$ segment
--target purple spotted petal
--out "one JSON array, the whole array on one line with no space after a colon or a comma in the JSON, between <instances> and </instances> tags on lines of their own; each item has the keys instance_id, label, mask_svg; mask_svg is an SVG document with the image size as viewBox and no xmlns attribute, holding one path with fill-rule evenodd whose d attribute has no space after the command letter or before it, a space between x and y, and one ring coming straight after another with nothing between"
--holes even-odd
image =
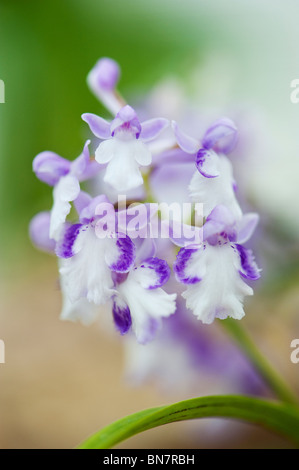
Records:
<instances>
[{"instance_id":1,"label":"purple spotted petal","mask_svg":"<svg viewBox=\"0 0 299 470\"><path fill-rule=\"evenodd\" d=\"M259 217L257 213L248 213L243 216L237 227L238 231L237 240L238 244L243 244L248 241L251 237L258 223L259 219Z\"/></svg>"},{"instance_id":2,"label":"purple spotted petal","mask_svg":"<svg viewBox=\"0 0 299 470\"><path fill-rule=\"evenodd\" d=\"M108 251L105 256L105 260L111 270L122 273L128 272L133 267L135 259L135 246L131 239L127 236L123 234L116 234L118 238L110 241L115 243L114 249Z\"/></svg>"},{"instance_id":3,"label":"purple spotted petal","mask_svg":"<svg viewBox=\"0 0 299 470\"><path fill-rule=\"evenodd\" d=\"M173 267L175 275L178 281L185 284L194 284L202 280L196 276L192 276L186 272L192 260L192 256L198 251L195 249L188 248L190 249L181 248L177 255L176 260Z\"/></svg>"},{"instance_id":4,"label":"purple spotted petal","mask_svg":"<svg viewBox=\"0 0 299 470\"><path fill-rule=\"evenodd\" d=\"M86 113L81 116L83 120L87 123L92 133L97 137L104 140L109 139L111 136L110 123L104 119L94 114L90 113Z\"/></svg>"},{"instance_id":5,"label":"purple spotted petal","mask_svg":"<svg viewBox=\"0 0 299 470\"><path fill-rule=\"evenodd\" d=\"M200 142L195 139L189 136L182 131L179 127L175 121L172 121L172 127L178 144L181 149L185 152L189 154L195 154L198 150L200 146Z\"/></svg>"},{"instance_id":6,"label":"purple spotted petal","mask_svg":"<svg viewBox=\"0 0 299 470\"><path fill-rule=\"evenodd\" d=\"M167 119L163 118L154 118L156 119L152 119L142 122L141 125L141 130L140 137L143 141L147 142L154 139L169 125L169 121Z\"/></svg>"},{"instance_id":7,"label":"purple spotted petal","mask_svg":"<svg viewBox=\"0 0 299 470\"><path fill-rule=\"evenodd\" d=\"M114 119L111 124L111 134L113 137L115 133L121 131L127 131L135 134L136 138L138 139L140 135L141 131L141 125L134 109L130 105L126 105L119 111Z\"/></svg>"},{"instance_id":8,"label":"purple spotted petal","mask_svg":"<svg viewBox=\"0 0 299 470\"><path fill-rule=\"evenodd\" d=\"M71 162L65 159L53 152L48 151L44 151L39 154L34 158L33 163L33 170L38 178L42 181L52 186L58 183L59 179L69 173L71 166Z\"/></svg>"},{"instance_id":9,"label":"purple spotted petal","mask_svg":"<svg viewBox=\"0 0 299 470\"><path fill-rule=\"evenodd\" d=\"M57 243L55 251L57 256L60 258L70 258L75 255L75 253L73 249L74 248L74 244L78 235L81 231L81 230L84 226L81 224L73 224L75 225L68 226L65 231L63 236L59 242Z\"/></svg>"},{"instance_id":10,"label":"purple spotted petal","mask_svg":"<svg viewBox=\"0 0 299 470\"><path fill-rule=\"evenodd\" d=\"M49 252L54 252L55 246L55 241L49 238L49 234L50 220L51 215L50 212L40 212L32 218L29 227L29 235L33 244L38 248L44 251Z\"/></svg>"},{"instance_id":11,"label":"purple spotted petal","mask_svg":"<svg viewBox=\"0 0 299 470\"><path fill-rule=\"evenodd\" d=\"M143 287L150 290L158 288L163 286L169 279L171 271L166 261L155 257L151 257L143 261L142 263L136 270L140 275L140 282Z\"/></svg>"},{"instance_id":12,"label":"purple spotted petal","mask_svg":"<svg viewBox=\"0 0 299 470\"><path fill-rule=\"evenodd\" d=\"M93 92L97 95L103 89L109 91L113 90L116 86L119 79L120 73L119 65L113 59L107 58L101 58L96 64L93 68L89 74L88 79L88 83Z\"/></svg>"},{"instance_id":13,"label":"purple spotted petal","mask_svg":"<svg viewBox=\"0 0 299 470\"><path fill-rule=\"evenodd\" d=\"M196 166L198 170L204 177L209 178L214 178L218 176L219 176L218 165L218 157L214 151L204 149L200 149L197 154L196 159Z\"/></svg>"},{"instance_id":14,"label":"purple spotted petal","mask_svg":"<svg viewBox=\"0 0 299 470\"><path fill-rule=\"evenodd\" d=\"M129 307L127 305L120 297L116 296L113 299L113 306L112 310L114 322L116 327L120 333L122 335L126 334L129 330L132 324L132 321Z\"/></svg>"},{"instance_id":15,"label":"purple spotted petal","mask_svg":"<svg viewBox=\"0 0 299 470\"><path fill-rule=\"evenodd\" d=\"M227 153L233 150L237 142L238 134L237 129L234 122L227 118L223 118L218 120L208 128L202 140L202 144L204 148L209 149L213 148L216 152Z\"/></svg>"},{"instance_id":16,"label":"purple spotted petal","mask_svg":"<svg viewBox=\"0 0 299 470\"><path fill-rule=\"evenodd\" d=\"M242 245L236 244L235 245L235 246L240 256L241 264L241 270L239 271L242 277L252 280L256 280L260 278L260 271L255 261L254 254L253 256L252 250L244 248Z\"/></svg>"}]
</instances>

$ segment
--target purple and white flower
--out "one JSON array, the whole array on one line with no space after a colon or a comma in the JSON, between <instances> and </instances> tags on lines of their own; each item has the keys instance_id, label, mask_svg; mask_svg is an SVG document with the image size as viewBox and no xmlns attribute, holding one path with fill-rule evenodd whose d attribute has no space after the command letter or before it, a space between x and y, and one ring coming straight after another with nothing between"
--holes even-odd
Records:
<instances>
[{"instance_id":1,"label":"purple and white flower","mask_svg":"<svg viewBox=\"0 0 299 470\"><path fill-rule=\"evenodd\" d=\"M140 123L135 111L131 106L125 105L117 114L111 123L96 115L88 113L82 115L82 119L87 123L95 136L103 140L96 149L95 156L96 161L100 164L107 164L104 180L106 182L119 191L128 191L143 184L143 179L140 170L140 166L149 166L152 160L152 156L147 143L156 138L168 125L168 120L163 118L151 119Z\"/></svg>"},{"instance_id":2,"label":"purple and white flower","mask_svg":"<svg viewBox=\"0 0 299 470\"><path fill-rule=\"evenodd\" d=\"M82 209L80 215L80 223L66 226L63 235L56 246L56 255L64 260L60 268L60 272L62 279L65 292L72 303L84 298L97 305L103 304L109 300L114 293L113 286L112 272L125 273L129 271L133 265L135 257L135 246L128 236L114 232L100 237L101 228L104 229L99 222L95 212L97 205L103 202L109 204L104 196L98 196Z\"/></svg>"},{"instance_id":3,"label":"purple and white flower","mask_svg":"<svg viewBox=\"0 0 299 470\"><path fill-rule=\"evenodd\" d=\"M152 340L160 327L161 323L163 317L167 317L174 313L176 309L176 294L168 294L161 287L168 282L170 275L170 269L165 260L152 257L145 260L131 270L127 276L115 276L115 288L118 294L114 296L113 309L113 314L115 323L118 330L123 334L127 332L131 326L136 336L139 343L144 344Z\"/></svg>"},{"instance_id":4,"label":"purple and white flower","mask_svg":"<svg viewBox=\"0 0 299 470\"><path fill-rule=\"evenodd\" d=\"M252 252L240 244L246 242L253 232L258 221L258 216L254 213L245 215L241 221L236 221L231 212L224 206L217 206L208 217L203 229L203 234L204 241L202 245L183 248L179 251L174 267L175 274L178 281L187 285L186 291L182 294L186 301L186 306L193 311L194 315L204 323L212 323L216 317L222 319L229 317L240 320L244 315L243 302L244 296L253 295L253 289L245 283L244 279L255 280L260 277L260 271L255 262Z\"/></svg>"},{"instance_id":5,"label":"purple and white flower","mask_svg":"<svg viewBox=\"0 0 299 470\"><path fill-rule=\"evenodd\" d=\"M189 193L193 202L199 202L204 203L204 215L207 216L217 205L222 204L229 208L237 220L242 217L242 212L235 195L236 186L233 176L232 166L226 154L233 150L237 142L238 133L235 125L229 118L221 118L209 127L201 141L187 135L181 130L175 121L171 122L179 146L185 153L195 155L195 162L197 170L192 177L189 187Z\"/></svg>"},{"instance_id":6,"label":"purple and white flower","mask_svg":"<svg viewBox=\"0 0 299 470\"><path fill-rule=\"evenodd\" d=\"M42 181L54 187L53 192L53 198L54 202L51 212L49 234L50 238L57 241L66 218L70 211L71 207L70 202L74 201L78 196L80 191L80 186L79 182L90 178L98 169L90 158L88 149L89 139L85 144L81 155L72 162L60 156L53 152L45 151L37 155L33 161L33 170L38 178Z\"/></svg>"},{"instance_id":7,"label":"purple and white flower","mask_svg":"<svg viewBox=\"0 0 299 470\"><path fill-rule=\"evenodd\" d=\"M158 118L140 122L135 110L124 101L116 90L120 73L119 65L113 59L103 58L92 69L87 79L90 88L115 117L109 122L94 114L86 113L81 116L100 143L95 152L95 160L90 159L87 140L80 156L71 162L52 152L42 152L33 160L33 169L39 179L53 187L53 206L51 212L42 212L32 219L29 230L33 243L43 250L56 254L58 258L63 302L61 318L86 324L93 322L100 315L100 306L112 306L112 315L117 329L122 335L132 330L141 344L151 341L162 325L162 319L170 316L176 312L176 294L166 287L174 257L173 243L180 247L174 266L178 292L186 285L186 289L182 294L188 308L204 323L212 323L215 318L223 319L229 317L239 319L244 316L243 301L245 296L254 294L246 280L258 280L260 273L251 251L244 246L256 227L258 220L257 214L243 214L236 198L236 187L231 164L226 155L235 147L238 135L236 127L230 119L222 118L208 128L201 141L187 135L172 120L172 128L162 134L169 124L168 119ZM77 222L67 220L73 203L78 215ZM92 196L80 189L80 181L91 180L88 188ZM145 168L146 182L143 186L142 166ZM188 112L187 121L197 122ZM191 195L192 203L184 204Z\"/></svg>"}]
</instances>

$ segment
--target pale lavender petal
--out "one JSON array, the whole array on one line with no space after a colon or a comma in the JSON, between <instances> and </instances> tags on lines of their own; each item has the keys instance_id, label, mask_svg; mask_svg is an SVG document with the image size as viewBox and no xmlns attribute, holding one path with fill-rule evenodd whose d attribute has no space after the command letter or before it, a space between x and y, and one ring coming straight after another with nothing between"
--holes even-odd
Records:
<instances>
[{"instance_id":1,"label":"pale lavender petal","mask_svg":"<svg viewBox=\"0 0 299 470\"><path fill-rule=\"evenodd\" d=\"M126 233L133 238L136 238L142 234L143 231L146 235L146 231L147 225L149 221L148 212L146 208L146 205L142 204L138 205L137 204L130 207L129 205L128 209L121 210L117 212L117 226L119 231Z\"/></svg>"},{"instance_id":2,"label":"pale lavender petal","mask_svg":"<svg viewBox=\"0 0 299 470\"><path fill-rule=\"evenodd\" d=\"M175 147L168 150L164 150L162 153L158 152L153 152L152 157L152 162L154 167L162 167L167 166L174 164L188 164L186 163L192 164L192 170L194 170L194 154L190 154L183 152L181 148Z\"/></svg>"},{"instance_id":3,"label":"pale lavender petal","mask_svg":"<svg viewBox=\"0 0 299 470\"><path fill-rule=\"evenodd\" d=\"M63 158L57 154L53 152L49 151L44 151L39 154L34 158L33 163L33 170L38 178L42 181L52 186L56 184L62 176L64 176L69 173L71 166L71 162Z\"/></svg>"},{"instance_id":4,"label":"pale lavender petal","mask_svg":"<svg viewBox=\"0 0 299 470\"><path fill-rule=\"evenodd\" d=\"M49 252L54 252L55 246L55 241L49 238L50 216L50 212L41 212L34 216L31 221L29 225L29 235L32 242L36 247L44 251Z\"/></svg>"},{"instance_id":5,"label":"pale lavender petal","mask_svg":"<svg viewBox=\"0 0 299 470\"><path fill-rule=\"evenodd\" d=\"M194 284L199 282L202 280L197 276L192 276L187 272L189 266L192 262L192 258L195 253L197 253L197 249L191 249L181 248L177 255L176 260L173 266L174 272L177 280L182 283L187 284Z\"/></svg>"},{"instance_id":6,"label":"pale lavender petal","mask_svg":"<svg viewBox=\"0 0 299 470\"><path fill-rule=\"evenodd\" d=\"M88 164L83 172L79 177L78 175L78 179L80 182L88 180L93 178L96 176L98 176L99 172L105 168L106 166L107 165L102 165L97 162L96 160L92 159L93 160L89 160Z\"/></svg>"},{"instance_id":7,"label":"pale lavender petal","mask_svg":"<svg viewBox=\"0 0 299 470\"><path fill-rule=\"evenodd\" d=\"M212 211L207 218L203 228L203 239L211 242L211 238L215 235L219 234L222 232L224 232L232 237L234 236L235 232L235 221L234 217L232 213L226 206L222 205L218 205ZM213 242L210 244L214 244Z\"/></svg>"},{"instance_id":8,"label":"pale lavender petal","mask_svg":"<svg viewBox=\"0 0 299 470\"><path fill-rule=\"evenodd\" d=\"M155 241L155 239L150 237L145 237L147 238L138 238L134 240L134 243L136 247L136 261L135 259L136 264L139 264L144 260L155 256L157 248Z\"/></svg>"},{"instance_id":9,"label":"pale lavender petal","mask_svg":"<svg viewBox=\"0 0 299 470\"><path fill-rule=\"evenodd\" d=\"M74 205L78 214L80 214L83 210L85 208L92 202L92 197L87 193L86 192L81 190L78 196L74 201Z\"/></svg>"},{"instance_id":10,"label":"pale lavender petal","mask_svg":"<svg viewBox=\"0 0 299 470\"><path fill-rule=\"evenodd\" d=\"M200 246L203 240L203 228L182 223L176 220L162 220L160 225L162 238L168 238L176 245L180 247L186 247L189 245L196 245Z\"/></svg>"},{"instance_id":11,"label":"pale lavender petal","mask_svg":"<svg viewBox=\"0 0 299 470\"><path fill-rule=\"evenodd\" d=\"M213 149L218 152L227 153L233 150L237 142L238 136L238 132L234 122L227 118L223 118L218 120L209 127L204 136L202 140L202 144L204 148L209 149Z\"/></svg>"},{"instance_id":12,"label":"pale lavender petal","mask_svg":"<svg viewBox=\"0 0 299 470\"><path fill-rule=\"evenodd\" d=\"M235 246L240 256L241 264L241 270L239 271L242 277L243 277L250 280L256 280L260 278L260 270L257 265L254 256L251 249L247 249L241 245L237 244L235 244Z\"/></svg>"},{"instance_id":13,"label":"pale lavender petal","mask_svg":"<svg viewBox=\"0 0 299 470\"><path fill-rule=\"evenodd\" d=\"M118 112L114 120L112 121L110 129L111 129L111 134L113 137L115 133L119 131L126 131L131 132L135 134L136 138L139 138L141 130L141 125L134 109L130 105L126 105Z\"/></svg>"},{"instance_id":14,"label":"pale lavender petal","mask_svg":"<svg viewBox=\"0 0 299 470\"><path fill-rule=\"evenodd\" d=\"M181 149L185 152L189 154L194 154L199 150L200 144L197 140L189 136L183 132L175 121L172 121L172 127L178 144Z\"/></svg>"},{"instance_id":15,"label":"pale lavender petal","mask_svg":"<svg viewBox=\"0 0 299 470\"><path fill-rule=\"evenodd\" d=\"M120 333L122 335L126 334L129 330L131 328L132 322L129 306L118 296L113 297L113 305L112 309L114 322L117 329Z\"/></svg>"},{"instance_id":16,"label":"pale lavender petal","mask_svg":"<svg viewBox=\"0 0 299 470\"><path fill-rule=\"evenodd\" d=\"M198 170L204 177L209 178L214 178L218 176L219 176L219 172L217 162L218 164L218 158L219 158L216 153L210 150L204 149L200 149L197 154L196 159L196 166Z\"/></svg>"},{"instance_id":17,"label":"pale lavender petal","mask_svg":"<svg viewBox=\"0 0 299 470\"><path fill-rule=\"evenodd\" d=\"M100 59L89 73L87 78L87 82L91 90L96 96L111 113L114 116L121 108L125 104L123 100L115 90L115 88L119 79L120 71L118 64L114 60L107 58Z\"/></svg>"},{"instance_id":18,"label":"pale lavender petal","mask_svg":"<svg viewBox=\"0 0 299 470\"><path fill-rule=\"evenodd\" d=\"M237 229L238 233L237 236L237 240L238 244L243 244L249 240L254 232L259 220L259 215L256 213L249 213L244 215L239 223L238 222Z\"/></svg>"},{"instance_id":19,"label":"pale lavender petal","mask_svg":"<svg viewBox=\"0 0 299 470\"><path fill-rule=\"evenodd\" d=\"M81 117L88 125L92 133L97 137L104 140L109 139L111 136L110 123L104 119L94 114L90 113L84 113Z\"/></svg>"},{"instance_id":20,"label":"pale lavender petal","mask_svg":"<svg viewBox=\"0 0 299 470\"><path fill-rule=\"evenodd\" d=\"M135 268L139 275L139 281L142 286L143 287L150 290L158 288L163 286L169 279L171 272L169 267L166 261L155 257L151 257L143 261L141 265Z\"/></svg>"},{"instance_id":21,"label":"pale lavender petal","mask_svg":"<svg viewBox=\"0 0 299 470\"><path fill-rule=\"evenodd\" d=\"M142 204L134 204L130 205L127 209L117 211L117 226L119 232L127 233L130 237L135 239L140 238L142 239L147 237L149 230L148 225L157 213L158 209L158 205L146 203Z\"/></svg>"},{"instance_id":22,"label":"pale lavender petal","mask_svg":"<svg viewBox=\"0 0 299 470\"><path fill-rule=\"evenodd\" d=\"M61 258L69 258L73 257L75 253L74 254L73 247L78 235L85 226L81 224L75 224L73 225L67 226L67 227L62 237L58 242L56 246L55 252L58 257Z\"/></svg>"},{"instance_id":23,"label":"pale lavender petal","mask_svg":"<svg viewBox=\"0 0 299 470\"><path fill-rule=\"evenodd\" d=\"M96 209L99 205L103 203L107 204L111 204L105 195L99 195L89 201L88 205L85 205L80 212L80 222L84 223L88 223L89 222L95 217L96 213ZM85 199L87 203L87 198L85 198Z\"/></svg>"},{"instance_id":24,"label":"pale lavender petal","mask_svg":"<svg viewBox=\"0 0 299 470\"><path fill-rule=\"evenodd\" d=\"M101 58L96 64L93 68L89 74L88 79L88 84L96 95L98 91L103 89L109 91L113 90L116 86L118 82L120 74L120 69L118 64L113 59L109 58Z\"/></svg>"},{"instance_id":25,"label":"pale lavender petal","mask_svg":"<svg viewBox=\"0 0 299 470\"><path fill-rule=\"evenodd\" d=\"M105 256L105 260L110 269L113 271L124 273L130 271L134 264L135 258L135 245L129 237L122 234L117 234L117 238L110 241L115 245L111 249L106 252Z\"/></svg>"},{"instance_id":26,"label":"pale lavender petal","mask_svg":"<svg viewBox=\"0 0 299 470\"><path fill-rule=\"evenodd\" d=\"M169 124L169 123L168 119L162 118L155 118L142 122L141 125L141 130L140 137L143 141L147 142L156 138Z\"/></svg>"},{"instance_id":27,"label":"pale lavender petal","mask_svg":"<svg viewBox=\"0 0 299 470\"><path fill-rule=\"evenodd\" d=\"M87 140L85 144L82 152L79 157L76 158L71 164L71 174L78 177L78 178L83 174L87 167L89 163L90 158L89 151L88 147L90 143L90 140Z\"/></svg>"},{"instance_id":28,"label":"pale lavender petal","mask_svg":"<svg viewBox=\"0 0 299 470\"><path fill-rule=\"evenodd\" d=\"M192 163L187 162L185 163L179 163L169 160L166 165L165 162L159 162L162 164L157 163L158 165L151 174L150 177L151 190L155 200L159 202L164 202L171 205L173 202L181 204L185 202L189 201L189 192L188 187L191 179L194 173L194 156L192 156ZM191 155L184 153L180 150L181 155L188 157ZM169 181L172 181L179 184L169 184Z\"/></svg>"}]
</instances>

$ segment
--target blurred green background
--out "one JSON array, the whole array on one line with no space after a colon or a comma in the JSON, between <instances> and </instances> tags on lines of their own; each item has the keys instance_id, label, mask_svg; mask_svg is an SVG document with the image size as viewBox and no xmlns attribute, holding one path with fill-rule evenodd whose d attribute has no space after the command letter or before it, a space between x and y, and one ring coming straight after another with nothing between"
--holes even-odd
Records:
<instances>
[{"instance_id":1,"label":"blurred green background","mask_svg":"<svg viewBox=\"0 0 299 470\"><path fill-rule=\"evenodd\" d=\"M162 402L153 387L132 391L122 380L122 350L118 337L114 343L95 327L89 329L59 322L60 294L57 288L57 270L55 261L36 251L31 245L27 235L29 219L38 211L50 209L52 202L51 189L37 180L32 172L32 158L42 150L51 150L69 159L78 156L88 132L79 115L85 112L106 113L86 86L86 75L100 57L109 55L120 63L122 71L120 89L125 97L147 96L152 87L168 76L180 79L196 105L222 114L238 112L250 116L240 123L246 137L251 160L244 173L248 192L258 209L283 229L278 242L281 249L281 265L298 264L299 132L299 107L290 102L290 81L299 77L298 31L299 5L295 0L282 1L194 0L126 0L60 0L44 1L0 0L0 77L5 83L5 104L0 104L0 151L1 289L0 338L6 339L7 363L0 369L0 447L72 447L89 433L123 415ZM245 321L274 363L298 388L298 369L289 362L289 345L292 338L299 335L299 295L296 287L280 294L280 298L264 297L251 307ZM199 444L191 434L182 437L180 425L177 430L166 434L160 431L134 441L136 446L186 447ZM217 443L224 446L271 446L286 445L273 437L248 428L247 437L234 435L232 442ZM275 258L278 283L284 282L279 259ZM109 408L111 395L118 404L113 409ZM283 256L291 241L291 255ZM110 357L99 365L97 358Z\"/></svg>"},{"instance_id":2,"label":"blurred green background","mask_svg":"<svg viewBox=\"0 0 299 470\"><path fill-rule=\"evenodd\" d=\"M181 13L174 11L171 5L155 2L150 4L140 1L81 1L55 0L50 2L30 1L0 1L0 72L6 86L6 104L0 107L1 203L1 220L6 221L1 231L9 244L15 233L24 235L23 231L30 217L38 211L51 207L51 191L34 177L31 168L32 158L43 149L51 149L71 160L80 153L86 130L80 117L83 112L104 112L85 84L87 74L100 56L110 56L120 62L122 69L121 89L125 93L145 91L167 71L172 70L176 73L181 73L193 54L198 54L204 33L186 28L187 14L182 22ZM200 40L194 40L197 35Z\"/></svg>"},{"instance_id":3,"label":"blurred green background","mask_svg":"<svg viewBox=\"0 0 299 470\"><path fill-rule=\"evenodd\" d=\"M2 223L1 234L5 241L4 255L12 256L10 248L15 237L22 243L28 220L35 212L51 207L51 190L34 178L31 169L32 158L42 150L51 150L71 159L80 153L87 131L80 118L83 112L103 112L102 108L86 87L86 75L99 57L110 56L120 62L122 70L121 90L128 97L146 93L165 76L171 75L183 79L189 88L197 93L198 104L226 110L234 107L240 101L251 106L252 102L266 117L268 129L265 140L273 133L279 132L276 148L283 144L285 153L293 153L299 146L295 140L285 135L285 131L294 132L299 123L299 113L289 99L289 83L296 75L298 5L294 1L258 2L227 0L223 2L209 1L154 0L150 3L136 0L122 1L69 0L45 2L30 0L26 2L0 0L0 77L6 85L6 103L0 107L0 205ZM188 78L197 66L199 73L196 81L196 73L191 84ZM263 185L259 184L259 192L263 191Z\"/></svg>"}]
</instances>

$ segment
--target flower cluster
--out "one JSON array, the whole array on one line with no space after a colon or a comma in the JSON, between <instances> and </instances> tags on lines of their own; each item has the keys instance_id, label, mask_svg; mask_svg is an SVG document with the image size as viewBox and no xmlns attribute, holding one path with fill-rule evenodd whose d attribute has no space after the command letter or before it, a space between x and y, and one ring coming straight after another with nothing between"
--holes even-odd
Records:
<instances>
[{"instance_id":1,"label":"flower cluster","mask_svg":"<svg viewBox=\"0 0 299 470\"><path fill-rule=\"evenodd\" d=\"M61 318L89 324L99 316L99 305L109 304L117 330L123 335L132 329L141 344L152 340L164 318L176 313L176 292L169 293L166 285L170 277L177 282L187 286L182 295L185 299L187 308L204 323L212 323L215 318L224 319L228 317L240 319L244 316L243 298L254 293L245 280L257 280L260 275L251 250L244 246L252 234L258 222L258 216L254 213L243 214L236 197L237 187L228 155L236 146L238 134L235 124L227 118L220 119L211 125L200 140L185 133L176 122L161 117L140 121L137 112L125 102L116 90L120 73L118 64L111 59L102 58L88 75L88 85L113 116L111 122L90 112L82 115L93 136L94 155L90 155L90 139L85 143L82 154L72 162L50 151L41 152L33 161L33 170L39 179L53 187L53 205L51 211L37 214L30 223L30 235L33 243L41 249L55 253L58 258L63 304ZM169 193L176 195L175 205L169 210L164 210ZM188 202L181 197L186 188L185 169L192 175L187 186L189 197ZM153 205L155 194L165 194L164 202L158 195ZM176 246L181 247L175 259ZM74 221L73 212L77 214Z\"/></svg>"}]
</instances>

